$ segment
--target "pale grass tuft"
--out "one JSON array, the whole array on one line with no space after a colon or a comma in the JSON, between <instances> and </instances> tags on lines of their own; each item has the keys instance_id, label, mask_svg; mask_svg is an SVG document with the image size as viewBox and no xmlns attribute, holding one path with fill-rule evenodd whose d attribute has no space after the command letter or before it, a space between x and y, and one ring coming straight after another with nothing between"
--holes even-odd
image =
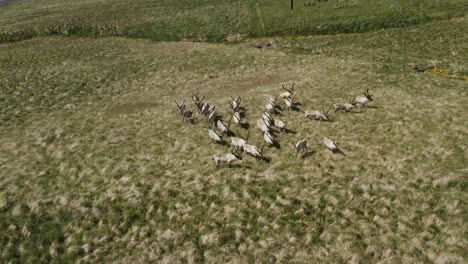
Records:
<instances>
[{"instance_id":1,"label":"pale grass tuft","mask_svg":"<svg viewBox=\"0 0 468 264\"><path fill-rule=\"evenodd\" d=\"M219 241L219 235L217 232L213 232L213 233L202 235L200 238L200 243L204 245L209 246L217 245Z\"/></svg>"}]
</instances>

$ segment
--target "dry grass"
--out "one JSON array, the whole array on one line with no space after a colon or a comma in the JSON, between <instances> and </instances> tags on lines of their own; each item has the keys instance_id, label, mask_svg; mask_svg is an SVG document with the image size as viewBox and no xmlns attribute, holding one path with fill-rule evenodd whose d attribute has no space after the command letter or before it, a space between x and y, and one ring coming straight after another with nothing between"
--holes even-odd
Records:
<instances>
[{"instance_id":1,"label":"dry grass","mask_svg":"<svg viewBox=\"0 0 468 264\"><path fill-rule=\"evenodd\" d=\"M300 262L463 263L467 258L466 215L467 105L466 82L403 70L398 59L390 59L392 53L412 61L411 54L418 54L418 62L444 61L442 44L434 44L432 53L419 54L390 37L412 30L430 31L448 39L465 39L450 20L421 27L355 35L279 41L277 47L258 50L247 45L220 45L201 43L157 43L117 38L99 39L51 37L0 46L1 119L0 134L0 258L12 262L128 262L193 263ZM229 152L228 148L211 143L206 132L208 126L201 117L195 126L183 123L172 100L189 100L192 92L199 91L226 116L229 112L226 100L230 96L241 95L251 126L260 115L267 95L281 93L280 84L295 81L301 109L322 109L360 94L367 87L376 96L372 107L356 113L333 113L333 123L304 120L302 112L285 111L281 117L295 133L278 135L281 149L265 148L270 164L247 157L236 166L215 168L211 155ZM308 136L313 155L295 159L291 143ZM392 48L368 47L365 52L352 46L363 38L384 42L393 39ZM339 139L346 156L333 154L322 147L323 136ZM260 147L262 140L260 133L252 128L251 141ZM466 62L454 60L453 70L464 73ZM450 47L466 55L466 47L452 42ZM445 30L454 30L452 36L444 36ZM243 135L246 130L234 128Z\"/></svg>"}]
</instances>

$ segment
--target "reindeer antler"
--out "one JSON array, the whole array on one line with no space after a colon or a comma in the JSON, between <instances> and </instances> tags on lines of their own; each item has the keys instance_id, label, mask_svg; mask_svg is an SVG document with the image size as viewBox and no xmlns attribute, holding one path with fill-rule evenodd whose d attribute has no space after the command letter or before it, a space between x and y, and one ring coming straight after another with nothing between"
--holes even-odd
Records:
<instances>
[{"instance_id":1,"label":"reindeer antler","mask_svg":"<svg viewBox=\"0 0 468 264\"><path fill-rule=\"evenodd\" d=\"M292 91L284 87L283 83L282 86L282 87L284 90L289 92L292 93ZM294 87L294 84L293 85Z\"/></svg>"}]
</instances>

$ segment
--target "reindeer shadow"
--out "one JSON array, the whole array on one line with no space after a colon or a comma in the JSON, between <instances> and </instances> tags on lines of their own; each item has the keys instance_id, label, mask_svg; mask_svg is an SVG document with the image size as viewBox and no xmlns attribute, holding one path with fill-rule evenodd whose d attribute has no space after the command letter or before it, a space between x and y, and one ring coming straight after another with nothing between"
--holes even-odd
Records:
<instances>
[{"instance_id":1,"label":"reindeer shadow","mask_svg":"<svg viewBox=\"0 0 468 264\"><path fill-rule=\"evenodd\" d=\"M274 108L272 111L274 115L281 116L283 116L283 114L281 110L277 108Z\"/></svg>"},{"instance_id":2,"label":"reindeer shadow","mask_svg":"<svg viewBox=\"0 0 468 264\"><path fill-rule=\"evenodd\" d=\"M302 110L297 106L300 104L296 103L295 104L291 106L291 110L296 112L300 112Z\"/></svg>"},{"instance_id":3,"label":"reindeer shadow","mask_svg":"<svg viewBox=\"0 0 468 264\"><path fill-rule=\"evenodd\" d=\"M281 146L278 141L275 140L273 143L274 143L272 146L277 149L281 149Z\"/></svg>"},{"instance_id":4,"label":"reindeer shadow","mask_svg":"<svg viewBox=\"0 0 468 264\"><path fill-rule=\"evenodd\" d=\"M249 123L245 122L244 123L240 123L239 126L244 129L249 129L250 127Z\"/></svg>"},{"instance_id":5,"label":"reindeer shadow","mask_svg":"<svg viewBox=\"0 0 468 264\"><path fill-rule=\"evenodd\" d=\"M225 135L230 137L235 136L235 133L231 131L229 131L225 133Z\"/></svg>"},{"instance_id":6,"label":"reindeer shadow","mask_svg":"<svg viewBox=\"0 0 468 264\"><path fill-rule=\"evenodd\" d=\"M377 109L381 108L382 107L372 105L368 105L367 107L366 105L366 108Z\"/></svg>"},{"instance_id":7,"label":"reindeer shadow","mask_svg":"<svg viewBox=\"0 0 468 264\"><path fill-rule=\"evenodd\" d=\"M287 128L285 128L283 129L284 133L289 134L297 134L297 131L292 130Z\"/></svg>"},{"instance_id":8,"label":"reindeer shadow","mask_svg":"<svg viewBox=\"0 0 468 264\"><path fill-rule=\"evenodd\" d=\"M309 151L308 151L301 156L301 158L305 158L304 159L312 156L317 152L313 150Z\"/></svg>"},{"instance_id":9,"label":"reindeer shadow","mask_svg":"<svg viewBox=\"0 0 468 264\"><path fill-rule=\"evenodd\" d=\"M345 152L340 149L337 149L332 152L335 154L342 155L343 156L347 156Z\"/></svg>"},{"instance_id":10,"label":"reindeer shadow","mask_svg":"<svg viewBox=\"0 0 468 264\"><path fill-rule=\"evenodd\" d=\"M228 146L228 143L226 141L222 140L223 141L217 141L216 143L219 145L224 146Z\"/></svg>"}]
</instances>

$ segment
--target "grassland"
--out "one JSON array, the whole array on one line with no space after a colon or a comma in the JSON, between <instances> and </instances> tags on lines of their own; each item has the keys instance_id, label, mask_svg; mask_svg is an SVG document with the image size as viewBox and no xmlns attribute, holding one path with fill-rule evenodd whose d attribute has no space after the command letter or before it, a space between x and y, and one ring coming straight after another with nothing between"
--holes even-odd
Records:
<instances>
[{"instance_id":1,"label":"grassland","mask_svg":"<svg viewBox=\"0 0 468 264\"><path fill-rule=\"evenodd\" d=\"M250 47L247 42L231 45L210 43L156 42L106 34L98 38L79 34L68 36L46 36L0 45L0 261L7 263L64 263L68 262L115 263L253 263L287 262L308 263L464 263L468 258L467 166L468 112L467 82L405 69L407 63L440 68L453 75L467 76L468 16L414 26L361 33L294 38L274 37L275 47L260 49ZM329 108L334 102L347 100L369 88L376 98L373 107L354 114L338 113L333 115L333 122L323 123L305 120L300 112L286 111L282 117L294 133L279 135L281 149L265 148L270 164L247 157L235 166L216 169L211 155L229 152L228 148L211 143L207 134L208 125L201 119L194 125L183 123L172 100L188 99L192 92L199 91L225 115L229 114L226 98L242 94L248 119L252 124L261 113L266 95L280 93L280 84L295 82L301 110ZM8 10L23 10L16 22L1 26L9 32L29 31L32 23L42 28L87 12L98 18L107 8L93 9L91 2L83 1L69 17L45 9L43 18L25 7L42 1L20 1L0 11L0 21L14 21ZM137 0L138 17L128 21L120 4L114 6L115 21L125 21L137 30L145 18L155 19L157 9L143 8L152 2ZM295 158L291 143L308 136L312 154L305 158ZM339 139L346 156L332 154L320 144L323 136ZM260 146L263 138L252 129L251 142ZM85 20L77 20L76 25L96 25L91 15ZM55 10L65 10L69 1L56 1ZM181 13L190 17L197 12ZM240 127L235 132L246 133Z\"/></svg>"},{"instance_id":2,"label":"grassland","mask_svg":"<svg viewBox=\"0 0 468 264\"><path fill-rule=\"evenodd\" d=\"M429 0L408 1L404 0L331 0L307 8L303 6L303 1L296 1L296 8L292 13L289 9L289 0L227 0L223 1L209 0L180 0L176 1L166 0L140 0L128 1L124 0L106 1L46 0L20 0L0 9L0 43L22 40L38 36L62 35L99 36L122 36L155 40L172 41L186 38L201 41L217 42L224 39L227 35L237 33L248 35L252 37L299 34L320 34L362 32L378 29L407 26L436 20L462 16L468 12L468 5L465 0L447 0L443 1Z\"/></svg>"}]
</instances>

